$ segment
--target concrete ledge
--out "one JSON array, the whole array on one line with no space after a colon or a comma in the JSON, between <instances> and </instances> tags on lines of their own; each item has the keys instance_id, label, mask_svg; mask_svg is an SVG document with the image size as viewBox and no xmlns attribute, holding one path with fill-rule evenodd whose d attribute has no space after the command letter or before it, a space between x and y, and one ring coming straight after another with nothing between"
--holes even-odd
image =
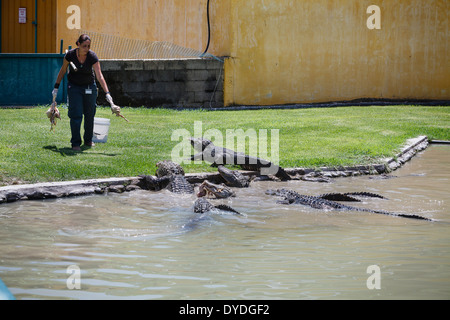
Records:
<instances>
[{"instance_id":1,"label":"concrete ledge","mask_svg":"<svg viewBox=\"0 0 450 320\"><path fill-rule=\"evenodd\" d=\"M31 200L57 198L76 196L91 194L96 193L101 193L102 187L105 187L113 185L129 185L136 178L109 178L107 179L95 179L74 181L52 182L21 185L13 185L4 187L0 187L0 203L8 202L12 202L20 200Z\"/></svg>"},{"instance_id":2,"label":"concrete ledge","mask_svg":"<svg viewBox=\"0 0 450 320\"><path fill-rule=\"evenodd\" d=\"M96 179L73 181L39 183L37 184L15 185L0 187L0 204L22 200L34 200L77 196L93 194L101 194L107 192L122 192L131 191L142 188L142 180L139 176L118 178ZM321 182L328 182L331 178L344 177L363 175L376 175L388 173L399 168L413 157L419 152L427 148L429 144L427 136L420 136L413 139L409 139L406 144L396 156L392 158L385 159L379 164L357 166L337 167L322 167L318 169L306 168L286 168L285 171L295 180L301 180ZM192 184L196 184L206 180L216 183L222 182L219 173L192 173L186 175L187 180ZM273 179L270 177L260 177L259 172L249 171L240 171L246 175L257 179Z\"/></svg>"},{"instance_id":3,"label":"concrete ledge","mask_svg":"<svg viewBox=\"0 0 450 320\"><path fill-rule=\"evenodd\" d=\"M419 137L408 139L405 145L395 157L383 159L377 164L351 166L331 167L307 168L283 168L293 179L310 181L327 182L329 178L346 177L364 175L377 175L389 173L397 169L412 158L419 152L427 148L429 144L427 136L419 136ZM252 171L241 171L242 174L249 176L256 176L260 173ZM212 174L200 179L220 179L220 175L216 174ZM200 175L198 174L193 174L193 177Z\"/></svg>"},{"instance_id":4,"label":"concrete ledge","mask_svg":"<svg viewBox=\"0 0 450 320\"><path fill-rule=\"evenodd\" d=\"M428 140L426 136L420 136L413 139L409 139L406 145L400 152L397 156L386 161L388 167L391 171L395 170L411 159L418 152L423 150L427 148L429 144Z\"/></svg>"},{"instance_id":5,"label":"concrete ledge","mask_svg":"<svg viewBox=\"0 0 450 320\"><path fill-rule=\"evenodd\" d=\"M20 192L29 189L35 189L39 188L46 189L53 188L55 189L65 187L69 187L73 188L82 187L97 186L101 184L110 185L118 183L123 183L127 180L129 182L136 178L106 178L104 179L95 179L81 180L71 181L51 182L47 182L34 184L16 185L12 185L8 186L0 187L0 193L7 191L15 191Z\"/></svg>"},{"instance_id":6,"label":"concrete ledge","mask_svg":"<svg viewBox=\"0 0 450 320\"><path fill-rule=\"evenodd\" d=\"M364 165L356 166L334 167L322 167L317 169L305 168L285 168L285 171L292 176L300 176L299 179L308 180L326 181L327 178L345 177L363 175L370 175L385 174L393 171L397 169L412 158L415 155L419 152L427 148L429 144L427 136L420 136L412 139L408 139L405 145L395 157L391 158L382 159L379 164Z\"/></svg>"}]
</instances>

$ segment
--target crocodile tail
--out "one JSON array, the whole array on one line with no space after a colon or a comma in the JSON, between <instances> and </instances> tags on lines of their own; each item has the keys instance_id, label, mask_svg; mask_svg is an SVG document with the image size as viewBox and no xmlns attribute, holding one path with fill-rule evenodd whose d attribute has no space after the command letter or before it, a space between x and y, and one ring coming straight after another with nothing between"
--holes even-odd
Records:
<instances>
[{"instance_id":1,"label":"crocodile tail","mask_svg":"<svg viewBox=\"0 0 450 320\"><path fill-rule=\"evenodd\" d=\"M424 217L419 215L413 214L412 215L406 214L393 214L400 217L401 217L413 219L423 220L430 221L436 221L433 219Z\"/></svg>"},{"instance_id":2,"label":"crocodile tail","mask_svg":"<svg viewBox=\"0 0 450 320\"><path fill-rule=\"evenodd\" d=\"M425 217L415 214L408 214L394 213L384 212L382 213L394 216L406 218L413 219L429 221L436 221L433 219ZM377 213L379 212L374 212Z\"/></svg>"},{"instance_id":3,"label":"crocodile tail","mask_svg":"<svg viewBox=\"0 0 450 320\"><path fill-rule=\"evenodd\" d=\"M344 193L344 195L353 196L370 197L375 198L388 199L383 196L378 194L367 192L351 192L347 193Z\"/></svg>"},{"instance_id":4,"label":"crocodile tail","mask_svg":"<svg viewBox=\"0 0 450 320\"><path fill-rule=\"evenodd\" d=\"M364 211L373 213L377 214L381 214L393 216L398 217L413 219L429 221L436 221L433 219L425 217L415 214L409 214L395 213L379 210L374 210L363 208L358 208L358 211Z\"/></svg>"},{"instance_id":5,"label":"crocodile tail","mask_svg":"<svg viewBox=\"0 0 450 320\"><path fill-rule=\"evenodd\" d=\"M232 212L240 215L242 214L229 206L225 205L220 204L222 205L217 205L214 207L220 210Z\"/></svg>"}]
</instances>

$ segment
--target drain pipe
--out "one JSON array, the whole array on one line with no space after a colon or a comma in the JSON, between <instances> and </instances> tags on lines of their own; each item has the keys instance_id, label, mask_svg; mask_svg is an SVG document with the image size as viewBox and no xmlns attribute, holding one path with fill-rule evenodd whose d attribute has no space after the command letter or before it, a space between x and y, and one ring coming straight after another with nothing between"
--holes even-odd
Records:
<instances>
[{"instance_id":1,"label":"drain pipe","mask_svg":"<svg viewBox=\"0 0 450 320\"><path fill-rule=\"evenodd\" d=\"M200 57L205 57L209 48L211 36L211 31L210 18L210 14L209 10L210 6L210 0L208 0L207 3L207 16L208 34L208 39L206 48L202 54L201 53ZM209 56L223 63L225 61L211 54L208 54L208 56Z\"/></svg>"},{"instance_id":2,"label":"drain pipe","mask_svg":"<svg viewBox=\"0 0 450 320\"><path fill-rule=\"evenodd\" d=\"M207 17L208 33L208 40L206 48L202 55L202 56L205 55L208 50L210 43L210 19L209 10L210 0L207 0Z\"/></svg>"}]
</instances>

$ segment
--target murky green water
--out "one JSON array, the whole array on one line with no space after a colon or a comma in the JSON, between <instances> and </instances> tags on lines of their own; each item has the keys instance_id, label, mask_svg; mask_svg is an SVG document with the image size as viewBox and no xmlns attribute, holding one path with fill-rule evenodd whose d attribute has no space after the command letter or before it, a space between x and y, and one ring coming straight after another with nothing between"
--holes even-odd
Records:
<instances>
[{"instance_id":1,"label":"murky green water","mask_svg":"<svg viewBox=\"0 0 450 320\"><path fill-rule=\"evenodd\" d=\"M253 183L251 188L236 190L237 198L223 202L247 215L243 216L207 214L200 218L192 212L194 197L178 197L166 191L156 193L144 191L67 199L22 202L0 205L0 277L8 286L17 299L376 299L450 299L450 192L450 148L446 146L432 146L394 173L395 179L381 180L368 177L340 178L328 184L299 181L278 183L268 182ZM276 198L264 194L265 189L287 187L304 194L316 195L328 192L368 191L383 194L389 200L369 199L358 205L394 212L415 213L442 221L430 222L352 211L321 211L297 205L276 205ZM80 289L69 289L67 282L73 285L73 265L80 269ZM380 289L368 289L367 278L378 275ZM367 268L373 265L379 266L380 274L367 274Z\"/></svg>"}]
</instances>

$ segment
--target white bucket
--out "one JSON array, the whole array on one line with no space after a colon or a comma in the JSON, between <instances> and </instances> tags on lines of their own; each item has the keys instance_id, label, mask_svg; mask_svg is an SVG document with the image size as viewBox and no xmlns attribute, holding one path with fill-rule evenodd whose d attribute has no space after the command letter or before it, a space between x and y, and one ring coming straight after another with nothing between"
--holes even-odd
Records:
<instances>
[{"instance_id":1,"label":"white bucket","mask_svg":"<svg viewBox=\"0 0 450 320\"><path fill-rule=\"evenodd\" d=\"M106 143L110 124L110 119L100 118L94 118L94 133L92 141L96 143Z\"/></svg>"}]
</instances>

